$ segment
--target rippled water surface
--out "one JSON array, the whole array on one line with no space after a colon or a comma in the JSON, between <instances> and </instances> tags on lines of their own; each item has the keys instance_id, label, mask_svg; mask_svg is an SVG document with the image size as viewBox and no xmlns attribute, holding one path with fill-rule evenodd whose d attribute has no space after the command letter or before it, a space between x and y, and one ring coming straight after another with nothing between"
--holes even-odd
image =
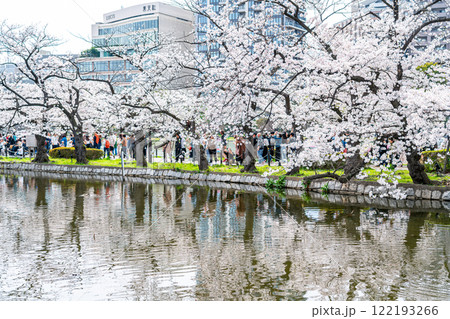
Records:
<instances>
[{"instance_id":1,"label":"rippled water surface","mask_svg":"<svg viewBox=\"0 0 450 319\"><path fill-rule=\"evenodd\" d=\"M380 210L373 208L327 207L295 199L203 187L72 181L25 177L0 176L0 300L450 300L450 219L447 212L438 213Z\"/></svg>"}]
</instances>

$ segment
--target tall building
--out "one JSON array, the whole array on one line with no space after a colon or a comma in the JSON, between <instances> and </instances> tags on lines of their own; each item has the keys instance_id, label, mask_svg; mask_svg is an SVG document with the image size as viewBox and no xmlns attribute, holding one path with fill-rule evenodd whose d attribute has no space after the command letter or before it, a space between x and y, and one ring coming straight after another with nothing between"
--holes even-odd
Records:
<instances>
[{"instance_id":1,"label":"tall building","mask_svg":"<svg viewBox=\"0 0 450 319\"><path fill-rule=\"evenodd\" d=\"M178 39L188 37L193 37L194 30L193 23L193 14L189 11L165 3L157 2L152 2L120 9L103 15L103 21L92 25L92 44L94 49L88 51L84 58L79 58L79 65L84 77L94 77L121 83L132 82L133 74L137 72L136 68L129 63L119 58L112 56L110 48L121 46L128 46L138 39L137 35L146 35L147 40L152 38L156 41L159 37L172 37Z\"/></svg>"},{"instance_id":2,"label":"tall building","mask_svg":"<svg viewBox=\"0 0 450 319\"><path fill-rule=\"evenodd\" d=\"M271 2L251 0L240 4L237 0L198 0L199 7L203 9L210 9L218 13L224 5L229 4L235 5L235 10L230 14L229 18L231 24L237 23L241 19L246 19L250 24L252 19L262 14L270 14L268 26L271 26L266 31L266 35L274 35L274 41L278 41L274 30L287 30L294 37L298 37L305 32L302 27L295 21L285 16L279 11L275 10L273 11L268 9L276 8ZM219 44L211 42L208 42L206 34L207 30L214 27L206 17L200 14L197 14L196 21L196 33L199 43L197 49L200 53L208 54L212 57L219 57ZM305 10L299 12L299 17L305 22Z\"/></svg>"},{"instance_id":3,"label":"tall building","mask_svg":"<svg viewBox=\"0 0 450 319\"><path fill-rule=\"evenodd\" d=\"M450 49L450 41L444 39L443 35L445 31L442 25L436 25L417 34L416 41L412 44L416 50L424 50L430 43L436 39L443 39L442 43L436 48L440 50ZM352 4L351 9L353 18L370 11L378 15L388 8L387 4L381 0L352 0ZM450 17L450 8L447 1L440 1L430 6L429 10L436 18ZM361 34L361 31L356 23L350 28L347 29L357 36ZM337 27L341 27L347 24L350 19L348 19L336 24ZM423 6L432 1L421 1Z\"/></svg>"}]
</instances>

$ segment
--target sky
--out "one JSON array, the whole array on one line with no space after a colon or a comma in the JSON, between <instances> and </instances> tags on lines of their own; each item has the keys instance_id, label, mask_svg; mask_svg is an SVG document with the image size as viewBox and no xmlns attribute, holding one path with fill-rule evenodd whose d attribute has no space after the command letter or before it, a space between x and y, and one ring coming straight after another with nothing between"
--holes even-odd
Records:
<instances>
[{"instance_id":1,"label":"sky","mask_svg":"<svg viewBox=\"0 0 450 319\"><path fill-rule=\"evenodd\" d=\"M18 24L25 25L36 24L40 26L47 26L47 31L52 35L57 37L63 41L62 45L52 50L52 53L72 53L76 54L91 47L90 43L91 35L91 25L97 22L102 22L103 18L103 14L125 7L146 3L150 3L153 1L139 0L3 0L0 12L0 21L7 21L8 24ZM171 3L171 0L160 0L160 2Z\"/></svg>"}]
</instances>

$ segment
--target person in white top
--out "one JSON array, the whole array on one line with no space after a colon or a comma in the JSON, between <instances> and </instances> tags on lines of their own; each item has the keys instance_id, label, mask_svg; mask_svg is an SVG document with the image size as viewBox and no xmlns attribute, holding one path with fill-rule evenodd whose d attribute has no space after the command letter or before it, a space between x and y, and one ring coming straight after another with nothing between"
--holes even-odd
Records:
<instances>
[{"instance_id":1,"label":"person in white top","mask_svg":"<svg viewBox=\"0 0 450 319\"><path fill-rule=\"evenodd\" d=\"M55 132L55 135L54 133L52 137L51 135L51 139L52 149L55 148L59 147L59 143L57 134Z\"/></svg>"},{"instance_id":2,"label":"person in white top","mask_svg":"<svg viewBox=\"0 0 450 319\"><path fill-rule=\"evenodd\" d=\"M116 154L117 156L117 150L115 146L115 144L117 140L117 136L114 134L113 134L109 136L110 146L111 147L113 148L112 154L113 156L112 155L113 159Z\"/></svg>"}]
</instances>

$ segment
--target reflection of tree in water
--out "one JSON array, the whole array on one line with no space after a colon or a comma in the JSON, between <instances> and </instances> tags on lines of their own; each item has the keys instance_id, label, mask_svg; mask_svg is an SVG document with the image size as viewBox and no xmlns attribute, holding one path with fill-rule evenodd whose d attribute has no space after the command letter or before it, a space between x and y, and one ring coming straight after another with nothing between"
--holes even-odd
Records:
<instances>
[{"instance_id":1,"label":"reflection of tree in water","mask_svg":"<svg viewBox=\"0 0 450 319\"><path fill-rule=\"evenodd\" d=\"M43 206L47 206L47 198L46 200L47 189L49 185L49 181L46 179L41 178L37 178L36 180L35 178L36 194L36 200L35 205L36 207Z\"/></svg>"},{"instance_id":2,"label":"reflection of tree in water","mask_svg":"<svg viewBox=\"0 0 450 319\"><path fill-rule=\"evenodd\" d=\"M203 212L204 208L207 203L208 193L209 193L209 189L205 187L197 187L197 186L192 188L191 196L191 200L194 208L193 211L193 218L197 219Z\"/></svg>"},{"instance_id":3,"label":"reflection of tree in water","mask_svg":"<svg viewBox=\"0 0 450 319\"><path fill-rule=\"evenodd\" d=\"M136 223L138 225L142 225L144 221L145 210L146 206L146 195L147 197L146 190L147 188L145 184L131 184L130 187L130 198L132 202L133 202L135 207Z\"/></svg>"},{"instance_id":4,"label":"reflection of tree in water","mask_svg":"<svg viewBox=\"0 0 450 319\"><path fill-rule=\"evenodd\" d=\"M84 218L84 196L86 195L87 187L85 183L81 182L77 182L75 185L75 204L73 208L72 219L69 226L70 228L71 239L73 243L75 243L77 248L80 253L81 247L80 230L81 224ZM96 194L98 194L98 186L97 190Z\"/></svg>"},{"instance_id":5,"label":"reflection of tree in water","mask_svg":"<svg viewBox=\"0 0 450 319\"><path fill-rule=\"evenodd\" d=\"M416 249L418 240L421 238L421 232L428 214L424 212L415 212L410 214L409 221L407 227L405 238L405 245L412 259L414 251Z\"/></svg>"},{"instance_id":6,"label":"reflection of tree in water","mask_svg":"<svg viewBox=\"0 0 450 319\"><path fill-rule=\"evenodd\" d=\"M24 179L23 184L10 185L10 180L4 179L3 183L17 189L20 185L39 211L39 218L24 227L24 219L35 218L38 214L23 215L20 222L5 216L0 219L0 223L14 222L11 235L5 238L3 251L11 251L16 241L14 235L19 228L24 233L19 242L28 248L39 250L32 262L25 261L25 249L16 252L16 260L25 262L23 268L35 290L15 289L17 295L48 298L51 287L42 285L42 279L55 274L59 281L65 283L58 292L70 296L68 289L82 289L96 291L103 285L116 285L110 298L151 299L189 299L244 300L331 299L335 300L421 298L420 288L434 284L437 288L429 288L438 298L449 292L448 245L449 234L435 225L443 217L396 211L379 211L372 214L352 208L308 207L301 200L211 188L132 184L122 184L108 183L59 182L62 187L52 187L53 183L45 180ZM55 260L67 260L64 271L49 272ZM82 284L72 278L63 277L73 272L85 278ZM319 212L316 219L305 213L305 207ZM63 223L67 232L61 235L54 226ZM10 260L5 265L17 266ZM147 207L151 218L146 220ZM70 211L60 212L68 206ZM25 208L27 203L18 201ZM210 214L204 214L206 206Z\"/></svg>"},{"instance_id":7,"label":"reflection of tree in water","mask_svg":"<svg viewBox=\"0 0 450 319\"><path fill-rule=\"evenodd\" d=\"M185 191L185 187L181 185L179 186L174 186L170 187L175 189L175 203L172 203L176 206L174 207L182 207L183 205L183 200Z\"/></svg>"},{"instance_id":8,"label":"reflection of tree in water","mask_svg":"<svg viewBox=\"0 0 450 319\"><path fill-rule=\"evenodd\" d=\"M33 266L27 275L26 281L27 283L26 293L36 298L42 298L44 291L42 286L43 284L39 277L40 277L40 273L47 271L47 259L50 252L51 238L51 234L49 224L49 219L46 199L49 182L47 179L38 178L32 181L25 179L23 187L25 191L31 190L30 183L35 185L36 192L35 209L41 213L42 222L43 238L42 245L33 263ZM23 239L21 236L16 239L22 241Z\"/></svg>"}]
</instances>

